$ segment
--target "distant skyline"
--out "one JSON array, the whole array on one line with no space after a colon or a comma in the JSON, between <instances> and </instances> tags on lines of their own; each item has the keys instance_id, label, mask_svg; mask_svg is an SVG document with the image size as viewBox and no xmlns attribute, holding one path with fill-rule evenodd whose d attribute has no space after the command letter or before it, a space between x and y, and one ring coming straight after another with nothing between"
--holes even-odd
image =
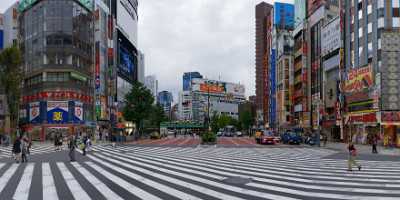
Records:
<instances>
[{"instance_id":1,"label":"distant skyline","mask_svg":"<svg viewBox=\"0 0 400 200\"><path fill-rule=\"evenodd\" d=\"M255 5L263 1L256 0L143 0L139 0L139 48L145 55L146 75L156 75L159 82L159 91L165 90L172 91L175 100L178 93L182 88L182 77L184 72L197 71L207 78L225 81L244 84L246 88L246 96L255 95L255 24L254 13ZM17 0L1 0L0 13L4 11ZM293 0L281 0L280 2L293 3ZM264 1L273 4L274 1Z\"/></svg>"}]
</instances>

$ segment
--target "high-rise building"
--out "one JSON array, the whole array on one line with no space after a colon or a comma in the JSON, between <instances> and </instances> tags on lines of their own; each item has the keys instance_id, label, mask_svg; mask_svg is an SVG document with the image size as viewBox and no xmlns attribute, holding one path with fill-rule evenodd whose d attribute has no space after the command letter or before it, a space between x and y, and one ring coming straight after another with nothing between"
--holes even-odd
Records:
<instances>
[{"instance_id":1,"label":"high-rise building","mask_svg":"<svg viewBox=\"0 0 400 200\"><path fill-rule=\"evenodd\" d=\"M168 91L162 91L158 93L157 102L157 104L161 105L164 111L164 114L169 118L171 118L171 111L172 107L173 97L172 93Z\"/></svg>"},{"instance_id":2,"label":"high-rise building","mask_svg":"<svg viewBox=\"0 0 400 200\"><path fill-rule=\"evenodd\" d=\"M90 2L84 3L80 1L66 0L44 0L40 1L20 1L18 9L19 13L19 41L23 57L24 84L21 107L29 110L27 117L20 120L32 129L32 137L41 139L54 137L54 133L68 134L86 130L94 120L94 110L93 65L94 23L92 15L93 6Z\"/></svg>"},{"instance_id":3,"label":"high-rise building","mask_svg":"<svg viewBox=\"0 0 400 200\"><path fill-rule=\"evenodd\" d=\"M294 43L292 33L294 26L294 5L285 3L274 3L274 15L272 36L273 36L271 49L273 54L270 60L270 68L269 72L270 76L270 93L272 98L270 100L270 127L279 129L291 127L292 125L292 109L291 102L293 90L293 49ZM275 111L271 109L275 107Z\"/></svg>"},{"instance_id":4,"label":"high-rise building","mask_svg":"<svg viewBox=\"0 0 400 200\"><path fill-rule=\"evenodd\" d=\"M399 1L386 1L382 0L370 1L354 1L346 0L344 5L345 11L345 68L348 72L344 90L346 93L346 103L348 110L346 117L349 121L345 127L345 138L364 138L377 134L382 134L385 145L394 144L400 145L400 135L398 131L400 123L399 113L400 109L400 93L398 89L400 83L399 72L399 48L400 10L400 5Z\"/></svg>"},{"instance_id":5,"label":"high-rise building","mask_svg":"<svg viewBox=\"0 0 400 200\"><path fill-rule=\"evenodd\" d=\"M192 110L192 96L191 91L182 91L179 93L178 106L179 120L188 121L186 120L191 120L193 115Z\"/></svg>"},{"instance_id":6,"label":"high-rise building","mask_svg":"<svg viewBox=\"0 0 400 200\"><path fill-rule=\"evenodd\" d=\"M133 124L126 121L120 116L125 96L131 89L134 82L139 80L144 72L144 57L137 48L137 24L138 18L137 9L138 5L137 0L117 0L113 1L103 0L92 1L82 0L21 0L6 11L5 19L5 45L19 44L23 53L24 85L22 93L22 110L26 110L29 114L21 119L21 123L26 124L22 128L29 127L28 131L34 132L33 136L42 139L52 137L54 132L60 132L64 134L72 134L80 131L93 132L95 128L105 128L113 130L116 126L131 129L122 124ZM18 34L13 34L14 29Z\"/></svg>"},{"instance_id":7,"label":"high-rise building","mask_svg":"<svg viewBox=\"0 0 400 200\"><path fill-rule=\"evenodd\" d=\"M203 76L198 72L186 72L185 74L184 72L183 79L183 91L189 91L191 86L192 79L199 78L203 78Z\"/></svg>"},{"instance_id":8,"label":"high-rise building","mask_svg":"<svg viewBox=\"0 0 400 200\"><path fill-rule=\"evenodd\" d=\"M145 84L146 88L150 90L152 94L156 101L158 93L158 81L155 75L149 75L151 76L146 76L145 79Z\"/></svg>"},{"instance_id":9,"label":"high-rise building","mask_svg":"<svg viewBox=\"0 0 400 200\"><path fill-rule=\"evenodd\" d=\"M260 4L256 5L255 10L255 23L256 27L255 46L255 63L256 71L255 69L256 85L257 113L263 116L259 116L259 118L263 118L264 123L268 123L268 114L269 110L268 105L269 100L268 93L269 89L268 82L268 62L266 62L266 57L269 57L268 49L270 49L270 43L267 39L268 30L267 29L267 23L271 24L272 17L271 17L273 6L265 2L261 2Z\"/></svg>"},{"instance_id":10,"label":"high-rise building","mask_svg":"<svg viewBox=\"0 0 400 200\"><path fill-rule=\"evenodd\" d=\"M140 52L139 51L139 56L138 67L139 65L138 74L138 81L142 83L143 84L145 84L145 57L144 53Z\"/></svg>"}]
</instances>

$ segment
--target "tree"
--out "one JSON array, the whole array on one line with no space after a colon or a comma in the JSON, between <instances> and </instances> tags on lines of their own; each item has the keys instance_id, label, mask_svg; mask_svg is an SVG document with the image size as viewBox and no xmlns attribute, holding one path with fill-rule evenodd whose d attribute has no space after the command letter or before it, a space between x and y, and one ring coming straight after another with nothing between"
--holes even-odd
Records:
<instances>
[{"instance_id":1,"label":"tree","mask_svg":"<svg viewBox=\"0 0 400 200\"><path fill-rule=\"evenodd\" d=\"M125 96L125 106L123 109L123 116L125 120L130 121L131 121L137 125L139 132L141 132L143 120L147 119L151 113L152 111L154 99L151 93L151 91L146 88L143 84L139 82L135 82L132 87L131 91Z\"/></svg>"},{"instance_id":2,"label":"tree","mask_svg":"<svg viewBox=\"0 0 400 200\"><path fill-rule=\"evenodd\" d=\"M251 126L253 122L253 117L250 111L245 111L241 113L240 112L239 118L240 124L241 124L243 129L248 131Z\"/></svg>"},{"instance_id":3,"label":"tree","mask_svg":"<svg viewBox=\"0 0 400 200\"><path fill-rule=\"evenodd\" d=\"M4 49L0 54L0 83L3 88L6 95L7 101L8 112L11 124L11 127L14 131L17 127L19 122L19 116L18 118L19 111L21 92L21 84L23 80L23 75L21 67L22 62L22 58L20 50L15 46Z\"/></svg>"},{"instance_id":4,"label":"tree","mask_svg":"<svg viewBox=\"0 0 400 200\"><path fill-rule=\"evenodd\" d=\"M164 111L161 105L157 104L157 105L152 106L152 110L148 120L149 120L150 124L151 127L155 127L159 128L161 123L167 121L168 121L168 119L164 112Z\"/></svg>"},{"instance_id":5,"label":"tree","mask_svg":"<svg viewBox=\"0 0 400 200\"><path fill-rule=\"evenodd\" d=\"M211 115L211 120L210 124L212 131L213 132L215 133L219 131L219 127L218 123L219 119L219 116L215 110L212 116Z\"/></svg>"}]
</instances>

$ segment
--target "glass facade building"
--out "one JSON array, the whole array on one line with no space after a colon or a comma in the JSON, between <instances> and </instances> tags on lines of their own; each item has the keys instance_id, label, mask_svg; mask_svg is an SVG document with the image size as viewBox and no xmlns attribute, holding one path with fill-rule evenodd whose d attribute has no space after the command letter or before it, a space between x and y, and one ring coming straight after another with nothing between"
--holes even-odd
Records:
<instances>
[{"instance_id":1,"label":"glass facade building","mask_svg":"<svg viewBox=\"0 0 400 200\"><path fill-rule=\"evenodd\" d=\"M93 18L92 11L79 1L71 0L43 0L36 1L21 11L19 18L19 42L23 57L24 80L23 97L23 108L29 113L23 121L30 127L36 127L42 139L45 134L51 137L50 131L63 126L64 133L72 133L83 130L88 122L93 121L93 95L94 91L93 76Z\"/></svg>"}]
</instances>

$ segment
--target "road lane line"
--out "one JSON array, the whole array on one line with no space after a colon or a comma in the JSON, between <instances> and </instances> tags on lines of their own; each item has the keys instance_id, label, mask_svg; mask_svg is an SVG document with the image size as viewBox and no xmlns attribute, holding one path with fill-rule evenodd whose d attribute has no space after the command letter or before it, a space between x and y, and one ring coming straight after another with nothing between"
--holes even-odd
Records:
<instances>
[{"instance_id":1,"label":"road lane line","mask_svg":"<svg viewBox=\"0 0 400 200\"><path fill-rule=\"evenodd\" d=\"M28 199L29 195L30 186L31 186L32 179L34 168L34 163L29 163L25 168L23 174L19 183L14 194L13 199L21 200L25 200Z\"/></svg>"},{"instance_id":2,"label":"road lane line","mask_svg":"<svg viewBox=\"0 0 400 200\"><path fill-rule=\"evenodd\" d=\"M48 163L42 163L42 176L43 198L46 200L58 200L58 197L56 187L54 181L54 180L50 166L50 164Z\"/></svg>"},{"instance_id":3,"label":"road lane line","mask_svg":"<svg viewBox=\"0 0 400 200\"><path fill-rule=\"evenodd\" d=\"M57 165L68 187L75 199L76 200L86 200L91 199L89 196L74 177L65 165L64 163L58 162L57 161Z\"/></svg>"}]
</instances>

